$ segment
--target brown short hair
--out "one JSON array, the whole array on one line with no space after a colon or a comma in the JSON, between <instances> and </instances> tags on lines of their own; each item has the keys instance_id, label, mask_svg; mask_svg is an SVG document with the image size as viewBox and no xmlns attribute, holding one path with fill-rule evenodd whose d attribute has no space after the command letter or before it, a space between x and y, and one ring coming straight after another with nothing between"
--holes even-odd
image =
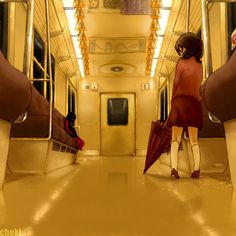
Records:
<instances>
[{"instance_id":1,"label":"brown short hair","mask_svg":"<svg viewBox=\"0 0 236 236\"><path fill-rule=\"evenodd\" d=\"M182 58L186 59L192 56L194 56L195 57L197 61L201 62L200 58L201 59L203 55L203 44L201 38L197 36L197 34L190 32L182 34L176 42L175 47L175 49L180 56L181 54L181 49L179 48L184 48L187 50L182 54Z\"/></svg>"}]
</instances>

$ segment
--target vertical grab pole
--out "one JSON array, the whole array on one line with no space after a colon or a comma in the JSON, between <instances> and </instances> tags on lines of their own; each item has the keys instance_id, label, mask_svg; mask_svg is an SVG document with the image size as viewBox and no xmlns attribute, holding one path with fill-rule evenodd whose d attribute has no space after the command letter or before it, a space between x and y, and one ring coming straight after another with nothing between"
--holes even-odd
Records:
<instances>
[{"instance_id":1,"label":"vertical grab pole","mask_svg":"<svg viewBox=\"0 0 236 236\"><path fill-rule=\"evenodd\" d=\"M189 32L189 26L190 12L190 0L185 0L187 1L186 16L186 31L185 29L186 33Z\"/></svg>"},{"instance_id":2,"label":"vertical grab pole","mask_svg":"<svg viewBox=\"0 0 236 236\"><path fill-rule=\"evenodd\" d=\"M30 70L31 56L33 33L33 26L34 8L34 0L28 0L27 3L27 15L26 30L25 47L24 54L23 71L27 77L28 78L30 78Z\"/></svg>"},{"instance_id":3,"label":"vertical grab pole","mask_svg":"<svg viewBox=\"0 0 236 236\"><path fill-rule=\"evenodd\" d=\"M48 139L52 138L51 137L52 129L52 112L53 94L53 87L52 76L51 59L51 52L50 35L50 20L49 9L49 5L48 0L45 0L46 19L46 29L47 47L48 58L49 74L50 92L50 103L49 120L49 135Z\"/></svg>"},{"instance_id":4,"label":"vertical grab pole","mask_svg":"<svg viewBox=\"0 0 236 236\"><path fill-rule=\"evenodd\" d=\"M207 0L202 0L201 5L202 3L202 26L203 34L204 52L204 56L206 71L206 78L208 78L212 72L213 71L212 66L212 57L210 41L210 36L209 19L208 7L209 1Z\"/></svg>"}]
</instances>

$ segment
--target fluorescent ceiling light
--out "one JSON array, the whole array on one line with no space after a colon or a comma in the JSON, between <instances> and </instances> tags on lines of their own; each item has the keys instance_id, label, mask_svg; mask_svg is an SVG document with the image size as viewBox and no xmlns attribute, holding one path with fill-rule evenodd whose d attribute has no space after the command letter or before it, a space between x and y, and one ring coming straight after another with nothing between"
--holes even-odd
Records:
<instances>
[{"instance_id":1,"label":"fluorescent ceiling light","mask_svg":"<svg viewBox=\"0 0 236 236\"><path fill-rule=\"evenodd\" d=\"M151 73L151 77L154 77L155 76L155 72L158 60L159 59L153 59L152 64Z\"/></svg>"},{"instance_id":2,"label":"fluorescent ceiling light","mask_svg":"<svg viewBox=\"0 0 236 236\"><path fill-rule=\"evenodd\" d=\"M83 59L78 59L78 63L80 71L80 73L83 79L85 77L84 70L84 68Z\"/></svg>"},{"instance_id":3,"label":"fluorescent ceiling light","mask_svg":"<svg viewBox=\"0 0 236 236\"><path fill-rule=\"evenodd\" d=\"M168 10L160 9L160 17L159 21L160 29L158 30L158 34L164 34L165 32L169 17L170 13L170 10Z\"/></svg>"},{"instance_id":4,"label":"fluorescent ceiling light","mask_svg":"<svg viewBox=\"0 0 236 236\"><path fill-rule=\"evenodd\" d=\"M158 35L164 35L165 33L169 18L170 13L170 9L172 5L173 0L162 0L162 7L165 9L160 9L160 18L158 22L160 27L160 28L157 32ZM158 58L159 57L163 41L163 37L161 36L159 36L156 41L156 47L154 50L154 58L152 62L151 74L151 78L155 76L155 72L158 61L157 57ZM166 9L167 8L169 9Z\"/></svg>"},{"instance_id":5,"label":"fluorescent ceiling light","mask_svg":"<svg viewBox=\"0 0 236 236\"><path fill-rule=\"evenodd\" d=\"M78 35L78 30L76 28L77 22L76 13L75 15L76 11L75 9L71 9L69 10L65 10L66 15L68 23L69 30L71 35Z\"/></svg>"},{"instance_id":6,"label":"fluorescent ceiling light","mask_svg":"<svg viewBox=\"0 0 236 236\"><path fill-rule=\"evenodd\" d=\"M74 5L74 0L62 0L63 6L66 7L73 7Z\"/></svg>"},{"instance_id":7,"label":"fluorescent ceiling light","mask_svg":"<svg viewBox=\"0 0 236 236\"><path fill-rule=\"evenodd\" d=\"M158 37L156 43L156 48L154 50L154 58L158 58L160 53L161 48L163 40L163 37Z\"/></svg>"},{"instance_id":8,"label":"fluorescent ceiling light","mask_svg":"<svg viewBox=\"0 0 236 236\"><path fill-rule=\"evenodd\" d=\"M78 37L72 37L72 39L76 55L76 58L81 59L82 57L81 51L79 43Z\"/></svg>"},{"instance_id":9,"label":"fluorescent ceiling light","mask_svg":"<svg viewBox=\"0 0 236 236\"><path fill-rule=\"evenodd\" d=\"M62 0L66 16L71 37L72 35L72 40L76 56L80 72L82 78L86 77L85 76L84 70L84 66L81 52L78 35L79 33L77 29L77 23L76 10L74 7L74 0Z\"/></svg>"},{"instance_id":10,"label":"fluorescent ceiling light","mask_svg":"<svg viewBox=\"0 0 236 236\"><path fill-rule=\"evenodd\" d=\"M171 7L172 5L173 0L162 0L162 7Z\"/></svg>"}]
</instances>

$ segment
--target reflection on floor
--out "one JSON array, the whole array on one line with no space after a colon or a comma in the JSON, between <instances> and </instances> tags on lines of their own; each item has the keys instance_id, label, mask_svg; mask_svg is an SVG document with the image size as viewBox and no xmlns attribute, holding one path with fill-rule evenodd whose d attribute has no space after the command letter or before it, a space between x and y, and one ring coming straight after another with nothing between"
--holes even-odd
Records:
<instances>
[{"instance_id":1,"label":"reflection on floor","mask_svg":"<svg viewBox=\"0 0 236 236\"><path fill-rule=\"evenodd\" d=\"M147 174L143 175L144 158L118 157L99 157L94 160L86 159L78 165L69 166L46 176L30 176L8 182L0 195L0 235L43 236L120 236L221 236L236 236L236 191L232 190L230 183L203 175L199 180L194 180L183 174L179 180L169 179L169 170L156 163Z\"/></svg>"}]
</instances>

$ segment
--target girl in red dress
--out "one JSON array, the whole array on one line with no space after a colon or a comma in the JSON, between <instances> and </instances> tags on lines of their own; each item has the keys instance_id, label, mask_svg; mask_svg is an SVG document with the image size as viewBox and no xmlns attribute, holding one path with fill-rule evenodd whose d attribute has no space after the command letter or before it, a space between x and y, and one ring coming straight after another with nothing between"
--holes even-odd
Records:
<instances>
[{"instance_id":1,"label":"girl in red dress","mask_svg":"<svg viewBox=\"0 0 236 236\"><path fill-rule=\"evenodd\" d=\"M190 142L192 149L194 161L194 170L190 177L195 178L199 178L200 168L200 152L198 142L198 130L202 128L202 112L200 102L201 99L199 91L203 76L203 72L201 60L200 60L203 54L203 44L201 39L195 34L190 32L182 35L177 41L175 45L175 48L180 57L176 67L176 71L173 86L171 105L171 109L168 122L172 127L172 139L170 156L171 158L171 178L179 178L178 171L178 151L183 131L188 131Z\"/></svg>"}]
</instances>

